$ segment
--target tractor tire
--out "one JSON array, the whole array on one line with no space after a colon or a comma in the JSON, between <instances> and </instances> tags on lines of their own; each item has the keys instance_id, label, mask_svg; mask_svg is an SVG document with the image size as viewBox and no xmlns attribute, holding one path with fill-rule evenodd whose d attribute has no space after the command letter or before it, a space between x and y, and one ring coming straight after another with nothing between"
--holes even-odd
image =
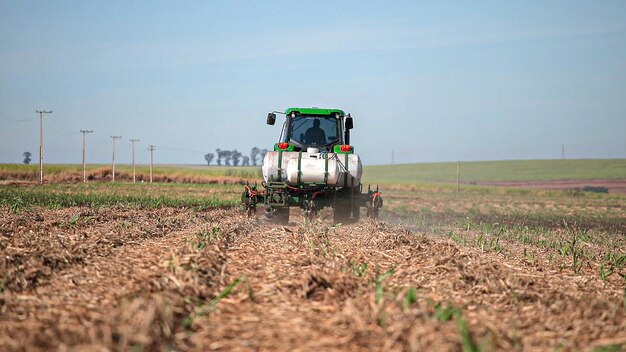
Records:
<instances>
[{"instance_id":1,"label":"tractor tire","mask_svg":"<svg viewBox=\"0 0 626 352\"><path fill-rule=\"evenodd\" d=\"M319 210L315 209L313 210L309 210L304 213L306 220L310 221L314 221L319 215Z\"/></svg>"},{"instance_id":2,"label":"tractor tire","mask_svg":"<svg viewBox=\"0 0 626 352\"><path fill-rule=\"evenodd\" d=\"M379 215L379 209L375 208L368 208L367 211L367 218L374 219L378 219Z\"/></svg>"},{"instance_id":3,"label":"tractor tire","mask_svg":"<svg viewBox=\"0 0 626 352\"><path fill-rule=\"evenodd\" d=\"M353 205L352 207L350 203L338 203L333 206L333 211L334 215L333 217L334 223L350 224L358 222L360 219L360 210L358 205Z\"/></svg>"},{"instance_id":4,"label":"tractor tire","mask_svg":"<svg viewBox=\"0 0 626 352\"><path fill-rule=\"evenodd\" d=\"M264 219L266 223L273 224L278 224L287 225L289 222L289 215L290 215L288 207L280 208L273 208L269 206L265 206Z\"/></svg>"},{"instance_id":5,"label":"tractor tire","mask_svg":"<svg viewBox=\"0 0 626 352\"><path fill-rule=\"evenodd\" d=\"M367 218L373 219L377 219L379 217L379 213L380 209L374 206L373 206L371 201L367 201L366 204L367 211L366 214Z\"/></svg>"},{"instance_id":6,"label":"tractor tire","mask_svg":"<svg viewBox=\"0 0 626 352\"><path fill-rule=\"evenodd\" d=\"M242 195L241 199L241 203L247 214L249 218L250 217L255 214L257 210L256 206L256 202L250 197L248 197L246 192L245 191Z\"/></svg>"}]
</instances>

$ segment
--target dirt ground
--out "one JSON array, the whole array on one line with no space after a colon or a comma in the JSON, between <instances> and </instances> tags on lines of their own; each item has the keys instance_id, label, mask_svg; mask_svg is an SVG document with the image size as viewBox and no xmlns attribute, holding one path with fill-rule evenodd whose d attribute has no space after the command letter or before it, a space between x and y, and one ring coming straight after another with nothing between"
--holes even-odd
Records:
<instances>
[{"instance_id":1,"label":"dirt ground","mask_svg":"<svg viewBox=\"0 0 626 352\"><path fill-rule=\"evenodd\" d=\"M537 189L556 190L582 190L586 187L599 188L597 187L605 188L611 194L626 194L626 180L600 180L566 180L544 181L484 181L474 182L473 184L485 186L497 186L517 188Z\"/></svg>"},{"instance_id":2,"label":"dirt ground","mask_svg":"<svg viewBox=\"0 0 626 352\"><path fill-rule=\"evenodd\" d=\"M602 281L591 267L576 273L568 269L556 270L539 262L529 264L520 254L509 256L484 251L443 238L369 220L357 224L333 227L327 222L307 223L295 216L289 226L263 226L233 210L213 210L206 212L170 208L146 209L120 207L96 209L79 207L56 210L33 209L15 214L0 208L0 279L0 346L6 351L59 350L98 351L125 350L163 351L168 350L397 350L461 351L476 347L485 350L589 350L602 345L626 346L626 314L624 284L617 274Z\"/></svg>"},{"instance_id":3,"label":"dirt ground","mask_svg":"<svg viewBox=\"0 0 626 352\"><path fill-rule=\"evenodd\" d=\"M242 185L249 181L254 182L255 178L251 179L229 176L216 176L197 174L181 174L173 172L170 174L153 174L153 181L156 183L176 183L199 184L238 184ZM27 173L18 171L6 171L0 172L0 185L26 185L39 183L39 172L34 172ZM75 171L67 171L59 173L50 173L45 175L44 182L48 184L69 183L79 183L83 182L83 173L77 170ZM88 170L86 175L89 182L112 182L112 171L108 168L99 168L94 170ZM133 178L132 173L117 170L116 175L116 182L132 182ZM140 183L149 182L150 178L149 173L136 172L136 181Z\"/></svg>"}]
</instances>

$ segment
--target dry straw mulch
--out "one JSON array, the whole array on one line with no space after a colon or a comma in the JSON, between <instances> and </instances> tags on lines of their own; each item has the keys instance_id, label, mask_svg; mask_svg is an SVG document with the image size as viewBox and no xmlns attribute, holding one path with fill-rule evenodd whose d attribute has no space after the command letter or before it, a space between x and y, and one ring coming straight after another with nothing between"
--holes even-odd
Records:
<instances>
[{"instance_id":1,"label":"dry straw mulch","mask_svg":"<svg viewBox=\"0 0 626 352\"><path fill-rule=\"evenodd\" d=\"M231 209L202 212L180 209L74 208L58 210L33 210L13 215L3 208L0 220L0 278L4 278L0 300L0 346L7 350L268 350L458 350L472 345L487 350L586 350L600 344L626 344L626 320L623 285L618 279L602 282L598 276L585 272L556 271L493 253L485 253L446 240L409 232L403 228L367 221L353 225L333 227L321 222L294 222L289 226L263 226Z\"/></svg>"}]
</instances>

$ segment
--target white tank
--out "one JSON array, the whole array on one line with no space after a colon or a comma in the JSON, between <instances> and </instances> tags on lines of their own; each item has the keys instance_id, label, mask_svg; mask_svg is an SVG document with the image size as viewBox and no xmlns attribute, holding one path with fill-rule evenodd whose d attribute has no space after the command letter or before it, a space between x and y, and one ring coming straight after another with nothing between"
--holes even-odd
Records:
<instances>
[{"instance_id":1,"label":"white tank","mask_svg":"<svg viewBox=\"0 0 626 352\"><path fill-rule=\"evenodd\" d=\"M313 152L315 150L310 150L303 152L300 162L300 169L298 170L298 165L299 152L283 152L281 157L281 153L273 151L266 154L264 159L262 169L265 182L276 181L281 181L293 186L298 185L298 171L300 172L300 183L311 182L324 182L325 176L325 168L326 156L328 156L328 174L326 182L331 186L342 187L346 186L351 187L355 187L360 184L362 173L362 164L359 156L355 154L347 154L347 168L346 165L346 154L325 153Z\"/></svg>"}]
</instances>

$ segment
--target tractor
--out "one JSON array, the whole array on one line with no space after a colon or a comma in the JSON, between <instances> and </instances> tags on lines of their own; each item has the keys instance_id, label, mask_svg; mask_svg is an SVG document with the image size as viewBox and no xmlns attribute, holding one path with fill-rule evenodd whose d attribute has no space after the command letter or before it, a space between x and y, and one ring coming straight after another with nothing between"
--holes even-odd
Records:
<instances>
[{"instance_id":1,"label":"tractor","mask_svg":"<svg viewBox=\"0 0 626 352\"><path fill-rule=\"evenodd\" d=\"M365 207L368 218L376 218L383 204L383 200L378 187L363 192L361 181L363 169L361 160L350 143L350 132L354 126L352 116L339 109L301 108L288 108L284 112L272 111L267 116L267 125L275 125L278 113L285 116L279 141L274 144L274 149L265 155L262 168L263 180L261 184L264 190L259 190L257 185L246 184L242 197L242 202L249 215L255 213L258 204L264 205L264 217L267 222L285 224L289 222L289 207L298 207L304 210L305 215L312 220L323 208L332 207L335 223L351 223L360 220L360 209Z\"/></svg>"}]
</instances>

